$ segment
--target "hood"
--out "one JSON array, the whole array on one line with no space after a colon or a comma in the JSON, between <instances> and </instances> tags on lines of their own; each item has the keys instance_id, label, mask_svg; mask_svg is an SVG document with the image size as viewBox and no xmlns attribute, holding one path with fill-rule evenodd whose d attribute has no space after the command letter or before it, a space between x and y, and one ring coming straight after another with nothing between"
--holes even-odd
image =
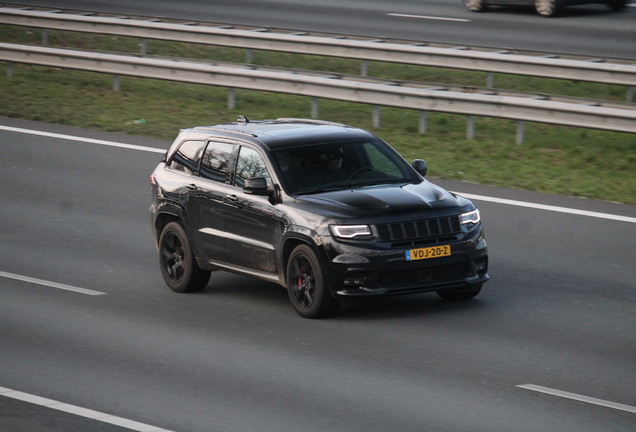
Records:
<instances>
[{"instance_id":1,"label":"hood","mask_svg":"<svg viewBox=\"0 0 636 432\"><path fill-rule=\"evenodd\" d=\"M302 195L296 198L296 204L302 207L311 207L312 211L321 213L325 216L337 218L362 218L372 216L387 216L405 213L412 215L416 213L425 213L441 209L463 208L471 203L467 199L458 197L442 188L427 181L418 184L396 185L387 185L345 190L308 195Z\"/></svg>"}]
</instances>

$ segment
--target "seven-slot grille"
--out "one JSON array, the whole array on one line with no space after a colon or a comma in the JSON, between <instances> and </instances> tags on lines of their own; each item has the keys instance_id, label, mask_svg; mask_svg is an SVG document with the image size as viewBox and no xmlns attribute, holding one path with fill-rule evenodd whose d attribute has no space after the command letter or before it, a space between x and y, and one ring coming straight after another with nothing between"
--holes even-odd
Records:
<instances>
[{"instance_id":1,"label":"seven-slot grille","mask_svg":"<svg viewBox=\"0 0 636 432\"><path fill-rule=\"evenodd\" d=\"M461 231L459 216L452 216L439 218L388 224L376 225L379 236L382 241L398 241L411 240L451 235Z\"/></svg>"}]
</instances>

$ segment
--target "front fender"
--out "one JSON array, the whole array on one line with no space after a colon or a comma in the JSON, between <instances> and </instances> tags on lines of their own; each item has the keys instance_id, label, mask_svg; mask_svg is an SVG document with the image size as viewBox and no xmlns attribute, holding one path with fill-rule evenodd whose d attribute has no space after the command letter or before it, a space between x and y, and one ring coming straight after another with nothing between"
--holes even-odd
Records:
<instances>
[{"instance_id":1,"label":"front fender","mask_svg":"<svg viewBox=\"0 0 636 432\"><path fill-rule=\"evenodd\" d=\"M282 285L286 286L286 272L288 259L295 247L300 244L305 244L311 247L322 262L327 262L327 256L324 247L323 237L315 231L299 225L290 225L285 229L278 248L277 257L279 261L279 274Z\"/></svg>"}]
</instances>

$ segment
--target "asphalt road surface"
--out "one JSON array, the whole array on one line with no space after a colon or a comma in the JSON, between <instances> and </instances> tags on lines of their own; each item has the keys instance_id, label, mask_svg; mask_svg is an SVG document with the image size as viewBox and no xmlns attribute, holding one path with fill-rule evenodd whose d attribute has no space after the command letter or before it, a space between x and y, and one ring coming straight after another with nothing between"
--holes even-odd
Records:
<instances>
[{"instance_id":1,"label":"asphalt road surface","mask_svg":"<svg viewBox=\"0 0 636 432\"><path fill-rule=\"evenodd\" d=\"M123 14L131 14L264 27L272 27L334 33L448 43L460 45L495 47L632 59L636 59L636 0L628 0L629 6L620 13L611 12L605 5L585 5L568 8L562 17L546 19L539 16L532 8L518 9L499 9L484 13L473 13L465 9L461 0L198 0L159 0L147 1L111 0L14 0L8 3L25 4Z\"/></svg>"},{"instance_id":2,"label":"asphalt road surface","mask_svg":"<svg viewBox=\"0 0 636 432\"><path fill-rule=\"evenodd\" d=\"M282 287L222 272L214 273L206 291L192 295L172 293L162 281L150 235L148 176L169 143L23 121L0 119L0 322L0 430L13 432L128 431L341 431L488 432L503 431L599 432L636 430L636 207L458 183L442 183L454 190L477 196L489 240L491 280L475 300L460 303L444 302L433 293L346 304L339 316L321 320L302 319L293 311ZM595 213L574 213L494 202L493 198L515 200ZM144 147L115 147L94 139ZM33 135L29 130L53 132L65 135Z\"/></svg>"}]
</instances>

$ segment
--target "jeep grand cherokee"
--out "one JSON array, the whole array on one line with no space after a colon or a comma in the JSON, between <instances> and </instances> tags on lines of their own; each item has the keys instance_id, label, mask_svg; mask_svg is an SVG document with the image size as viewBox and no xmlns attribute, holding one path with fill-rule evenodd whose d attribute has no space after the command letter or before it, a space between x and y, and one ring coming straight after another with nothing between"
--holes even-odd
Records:
<instances>
[{"instance_id":1,"label":"jeep grand cherokee","mask_svg":"<svg viewBox=\"0 0 636 432\"><path fill-rule=\"evenodd\" d=\"M444 299L460 300L475 297L489 277L487 250L479 212L469 200L444 190L425 179L426 163L418 158L410 165L388 144L369 132L342 124L302 119L250 121L242 116L236 122L182 130L150 177L152 196L150 211L154 240L159 252L160 270L167 285L176 292L200 291L208 284L211 270L226 270L274 282L286 287L292 307L303 317L316 318L336 312L343 297L377 296L435 291Z\"/></svg>"}]
</instances>

